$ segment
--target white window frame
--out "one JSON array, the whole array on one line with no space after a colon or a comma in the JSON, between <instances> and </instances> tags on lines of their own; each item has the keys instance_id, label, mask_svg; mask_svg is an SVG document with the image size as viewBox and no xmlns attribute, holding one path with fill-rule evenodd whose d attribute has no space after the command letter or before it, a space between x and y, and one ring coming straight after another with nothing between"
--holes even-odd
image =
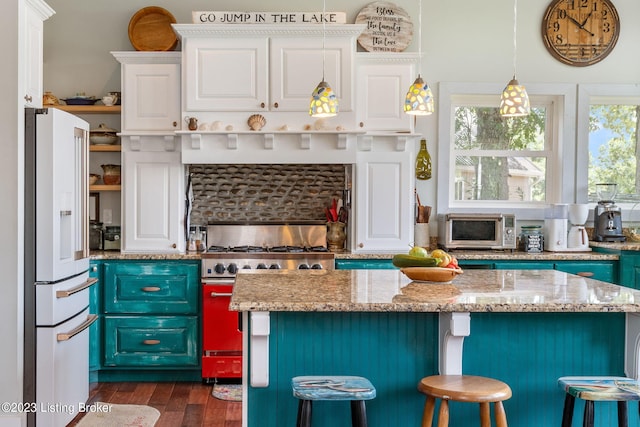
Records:
<instances>
[{"instance_id":1,"label":"white window frame","mask_svg":"<svg viewBox=\"0 0 640 427\"><path fill-rule=\"evenodd\" d=\"M504 84L440 82L438 96L438 163L437 174L439 191L437 195L438 213L454 212L459 213L512 213L520 220L544 220L545 206L552 203L571 203L575 200L576 140L576 84L525 84L530 97L539 97L553 101L552 117L547 117L547 127L545 133L549 139L549 145L547 149L551 151L547 166L546 202L486 201L460 202L455 200L455 156L452 156L455 108L460 105L473 105L473 99L479 95L495 96L495 106L499 105Z\"/></svg>"},{"instance_id":2,"label":"white window frame","mask_svg":"<svg viewBox=\"0 0 640 427\"><path fill-rule=\"evenodd\" d=\"M577 142L588 144L589 138L589 127L590 105L595 104L630 104L640 105L640 84L580 84L578 90ZM589 221L593 221L593 213L596 203L588 201L588 183L589 149L578 145L577 155L576 186L576 197L578 203L589 203L590 211ZM622 210L622 219L628 218L635 203L615 202Z\"/></svg>"}]
</instances>

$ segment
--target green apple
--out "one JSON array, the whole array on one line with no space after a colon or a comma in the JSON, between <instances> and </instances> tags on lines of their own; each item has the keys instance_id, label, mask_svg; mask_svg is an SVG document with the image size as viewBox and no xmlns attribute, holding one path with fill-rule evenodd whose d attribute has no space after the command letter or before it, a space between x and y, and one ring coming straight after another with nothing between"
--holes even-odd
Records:
<instances>
[{"instance_id":1,"label":"green apple","mask_svg":"<svg viewBox=\"0 0 640 427\"><path fill-rule=\"evenodd\" d=\"M416 257L420 257L424 258L428 256L429 255L428 251L424 248L419 246L413 246L409 252L409 255Z\"/></svg>"}]
</instances>

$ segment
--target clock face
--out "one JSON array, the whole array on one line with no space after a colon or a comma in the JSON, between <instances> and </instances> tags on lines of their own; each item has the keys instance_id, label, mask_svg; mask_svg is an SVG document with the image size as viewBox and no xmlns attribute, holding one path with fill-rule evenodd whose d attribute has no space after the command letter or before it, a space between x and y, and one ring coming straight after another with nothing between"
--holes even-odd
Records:
<instances>
[{"instance_id":1,"label":"clock face","mask_svg":"<svg viewBox=\"0 0 640 427\"><path fill-rule=\"evenodd\" d=\"M544 41L546 47L553 56L562 62L574 66L586 66L594 64L605 58L613 49L618 39L620 28L619 15L610 0L553 0L547 9L542 22L542 33Z\"/></svg>"}]
</instances>

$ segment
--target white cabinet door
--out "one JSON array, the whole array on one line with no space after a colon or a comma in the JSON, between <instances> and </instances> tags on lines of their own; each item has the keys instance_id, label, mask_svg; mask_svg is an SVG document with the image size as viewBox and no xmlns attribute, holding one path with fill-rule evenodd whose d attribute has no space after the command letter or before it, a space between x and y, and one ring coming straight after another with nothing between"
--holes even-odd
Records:
<instances>
[{"instance_id":1,"label":"white cabinet door","mask_svg":"<svg viewBox=\"0 0 640 427\"><path fill-rule=\"evenodd\" d=\"M122 114L122 131L178 130L181 128L180 69L180 63L166 64L140 64L136 63L128 64L124 63L122 67L122 85L123 89Z\"/></svg>"},{"instance_id":2,"label":"white cabinet door","mask_svg":"<svg viewBox=\"0 0 640 427\"><path fill-rule=\"evenodd\" d=\"M190 111L254 111L268 108L267 80L268 76L267 60L268 52L268 39L263 37L255 38L223 39L201 38L186 39L184 49L184 72L185 110Z\"/></svg>"},{"instance_id":3,"label":"white cabinet door","mask_svg":"<svg viewBox=\"0 0 640 427\"><path fill-rule=\"evenodd\" d=\"M358 55L357 77L357 120L360 128L365 130L413 131L412 117L404 113L403 106L406 93L415 78L413 59L404 60L388 54L384 57L378 56L378 60Z\"/></svg>"},{"instance_id":4,"label":"white cabinet door","mask_svg":"<svg viewBox=\"0 0 640 427\"><path fill-rule=\"evenodd\" d=\"M185 250L184 223L184 175L179 152L164 152L128 151L123 153L123 210L124 216L122 252L180 252Z\"/></svg>"},{"instance_id":5,"label":"white cabinet door","mask_svg":"<svg viewBox=\"0 0 640 427\"><path fill-rule=\"evenodd\" d=\"M404 151L392 152L382 151L359 152L356 167L356 180L355 184L357 213L355 251L359 252L380 251L400 251L405 252L413 240L413 215L411 211L412 185L411 153Z\"/></svg>"},{"instance_id":6,"label":"white cabinet door","mask_svg":"<svg viewBox=\"0 0 640 427\"><path fill-rule=\"evenodd\" d=\"M323 55L324 57L324 74L325 80L332 88L339 100L339 110L344 112L353 110L352 99L352 57L350 39L338 38L326 40L324 54L322 47L322 38L273 38L270 43L270 109L282 111L308 111L311 93L322 79L323 75Z\"/></svg>"},{"instance_id":7,"label":"white cabinet door","mask_svg":"<svg viewBox=\"0 0 640 427\"><path fill-rule=\"evenodd\" d=\"M22 56L24 60L23 77L23 89L21 94L25 106L32 107L42 107L43 83L43 21L47 19L55 13L44 1L38 0L26 0L25 7L22 47Z\"/></svg>"}]
</instances>

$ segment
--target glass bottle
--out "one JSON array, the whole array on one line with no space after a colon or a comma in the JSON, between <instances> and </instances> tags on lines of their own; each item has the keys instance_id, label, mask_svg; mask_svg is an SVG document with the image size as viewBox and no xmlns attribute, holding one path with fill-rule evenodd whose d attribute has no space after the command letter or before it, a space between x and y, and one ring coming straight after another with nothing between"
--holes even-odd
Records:
<instances>
[{"instance_id":1,"label":"glass bottle","mask_svg":"<svg viewBox=\"0 0 640 427\"><path fill-rule=\"evenodd\" d=\"M432 169L431 158L429 153L427 149L426 140L421 138L420 144L420 148L417 154L416 161L415 170L416 178L420 180L429 180L432 176Z\"/></svg>"}]
</instances>

